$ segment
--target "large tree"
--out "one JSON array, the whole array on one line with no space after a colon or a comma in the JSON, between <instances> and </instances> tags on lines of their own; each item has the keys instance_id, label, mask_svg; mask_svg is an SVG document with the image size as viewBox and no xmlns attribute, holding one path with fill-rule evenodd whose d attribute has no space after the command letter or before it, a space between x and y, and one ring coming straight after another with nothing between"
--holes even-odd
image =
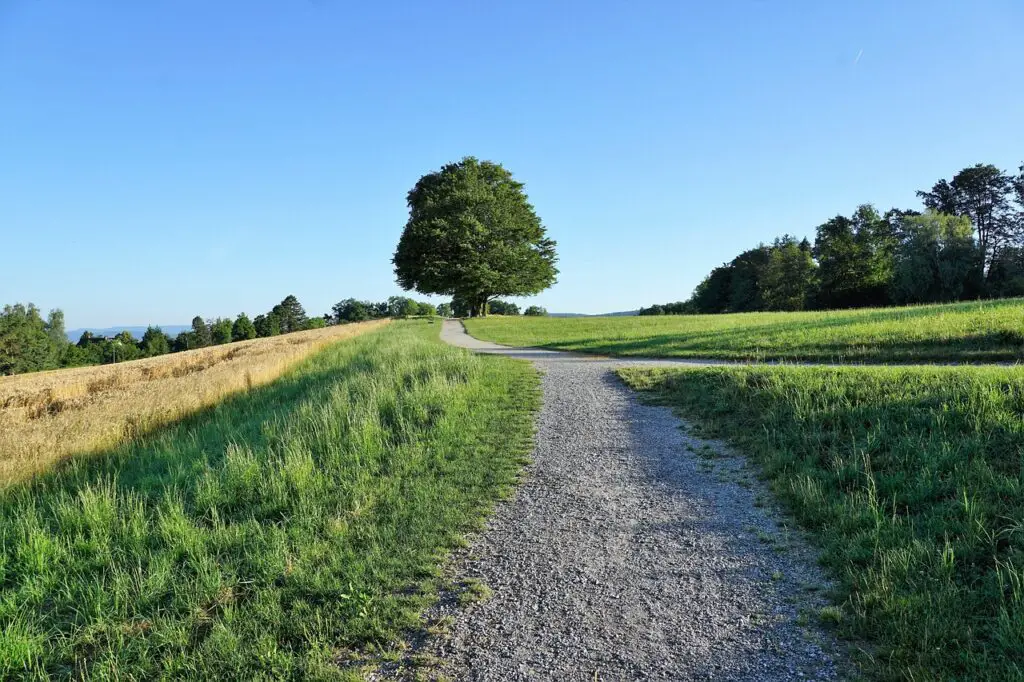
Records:
<instances>
[{"instance_id":1,"label":"large tree","mask_svg":"<svg viewBox=\"0 0 1024 682\"><path fill-rule=\"evenodd\" d=\"M1015 179L991 164L977 164L959 171L949 182L941 178L930 191L917 191L926 207L940 213L968 217L977 235L977 241L985 270L990 266L1001 248L1015 239L1020 217L1011 204L1011 197L1015 190Z\"/></svg>"},{"instance_id":2,"label":"large tree","mask_svg":"<svg viewBox=\"0 0 1024 682\"><path fill-rule=\"evenodd\" d=\"M425 294L453 295L470 301L470 315L485 315L489 301L498 296L519 296L536 294L551 286L557 276L555 242L547 238L546 231L524 191L524 186L499 164L468 157L421 177L407 197L410 215L392 260L398 283L406 290L414 289Z\"/></svg>"}]
</instances>

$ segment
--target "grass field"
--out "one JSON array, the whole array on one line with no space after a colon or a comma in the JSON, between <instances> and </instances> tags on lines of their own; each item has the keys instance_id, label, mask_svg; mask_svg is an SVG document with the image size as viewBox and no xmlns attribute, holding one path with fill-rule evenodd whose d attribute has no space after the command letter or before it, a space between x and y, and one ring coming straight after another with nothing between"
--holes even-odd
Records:
<instances>
[{"instance_id":1,"label":"grass field","mask_svg":"<svg viewBox=\"0 0 1024 682\"><path fill-rule=\"evenodd\" d=\"M50 471L0 491L0 679L355 679L362 659L396 646L437 590L439 564L467 529L477 527L492 503L513 485L531 443L533 416L539 402L537 375L528 364L497 357L479 357L439 343L436 324L404 321L322 349L271 383L228 398L209 409L103 454L71 458Z\"/></svg>"},{"instance_id":2,"label":"grass field","mask_svg":"<svg viewBox=\"0 0 1024 682\"><path fill-rule=\"evenodd\" d=\"M1024 679L1024 368L943 367L857 368L763 367L741 368L621 369L625 381L659 403L674 405L704 433L731 439L759 464L781 498L821 543L824 561L836 579L841 613L826 613L847 635L870 644L862 662L870 676L886 679Z\"/></svg>"},{"instance_id":3,"label":"grass field","mask_svg":"<svg viewBox=\"0 0 1024 682\"><path fill-rule=\"evenodd\" d=\"M330 344L372 330L384 322L371 322L307 331L109 365L0 377L0 486L27 478L74 454L100 451L117 445L222 400L225 396L270 382L304 358Z\"/></svg>"},{"instance_id":4,"label":"grass field","mask_svg":"<svg viewBox=\"0 0 1024 682\"><path fill-rule=\"evenodd\" d=\"M508 345L531 346L613 355L762 360L818 361L844 363L980 362L1014 362L1024 359L1024 298L994 301L911 307L817 312L674 316L562 318L494 317L466 320L467 329L475 337Z\"/></svg>"}]
</instances>

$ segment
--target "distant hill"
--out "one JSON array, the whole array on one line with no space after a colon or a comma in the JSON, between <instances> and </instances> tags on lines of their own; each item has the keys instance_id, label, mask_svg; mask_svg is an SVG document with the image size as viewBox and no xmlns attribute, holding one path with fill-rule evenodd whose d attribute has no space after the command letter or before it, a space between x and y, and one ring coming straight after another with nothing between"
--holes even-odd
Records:
<instances>
[{"instance_id":1,"label":"distant hill","mask_svg":"<svg viewBox=\"0 0 1024 682\"><path fill-rule=\"evenodd\" d=\"M66 336L73 342L77 342L85 331L90 331L93 335L109 337L113 336L123 331L127 331L137 339L141 339L147 328L146 326L116 326L107 328L79 328L66 331ZM164 332L173 337L182 331L190 330L192 326L184 325L158 325Z\"/></svg>"},{"instance_id":2,"label":"distant hill","mask_svg":"<svg viewBox=\"0 0 1024 682\"><path fill-rule=\"evenodd\" d=\"M632 311L626 311L597 314L565 313L549 313L548 316L553 317L601 317L624 316L636 316L639 311L634 310Z\"/></svg>"}]
</instances>

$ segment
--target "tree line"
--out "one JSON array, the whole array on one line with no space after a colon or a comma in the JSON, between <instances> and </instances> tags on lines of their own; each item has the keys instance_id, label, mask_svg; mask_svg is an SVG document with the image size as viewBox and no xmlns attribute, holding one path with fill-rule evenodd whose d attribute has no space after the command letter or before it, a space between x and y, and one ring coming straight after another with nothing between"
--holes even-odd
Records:
<instances>
[{"instance_id":1,"label":"tree line","mask_svg":"<svg viewBox=\"0 0 1024 682\"><path fill-rule=\"evenodd\" d=\"M296 297L290 294L269 311L251 318L244 311L234 319L223 318L205 319L200 316L193 318L191 328L172 337L157 326L149 326L139 341L127 330L110 337L97 336L86 330L75 344L66 338L63 312L58 309L51 311L45 319L38 308L31 304L6 305L0 313L0 376L61 368L114 363L263 337L267 337L352 321L333 313L320 316L309 317ZM414 302L404 297L393 297L382 304L370 304L375 310L373 317L404 317L412 315L437 314L438 310L431 304Z\"/></svg>"},{"instance_id":2,"label":"tree line","mask_svg":"<svg viewBox=\"0 0 1024 682\"><path fill-rule=\"evenodd\" d=\"M428 303L418 303L408 298L400 296L393 296L386 301L378 303L353 299L346 299L335 304L331 309L334 323L354 322L391 317L402 317L436 315L447 318L452 317L468 317L480 312L473 302L456 295L450 303L441 303L435 307ZM518 304L497 299L486 303L485 313L500 315L521 315ZM547 316L547 310L541 306L530 305L522 314L529 316Z\"/></svg>"},{"instance_id":3,"label":"tree line","mask_svg":"<svg viewBox=\"0 0 1024 682\"><path fill-rule=\"evenodd\" d=\"M171 337L158 326L149 326L139 341L128 330L111 337L97 336L86 330L74 344L66 337L63 311L54 309L44 318L38 308L30 303L6 305L0 313L0 376L61 368L114 363L305 330L341 324L388 318L469 316L469 311L459 299L435 306L428 302L418 302L405 296L393 296L379 303L348 298L333 305L331 312L318 317L309 317L296 297L290 294L268 312L251 318L244 311L233 320L226 318L203 319L200 315L193 318L190 329ZM521 312L516 304L495 299L487 304L491 313L503 315L517 315ZM547 315L546 309L538 306L529 306L525 315Z\"/></svg>"},{"instance_id":4,"label":"tree line","mask_svg":"<svg viewBox=\"0 0 1024 682\"><path fill-rule=\"evenodd\" d=\"M924 210L890 209L881 215L870 203L859 206L850 216L838 215L817 227L814 243L786 235L748 250L713 270L696 288L690 300L650 306L639 311L640 315L685 314L847 308L1024 296L1024 164L1015 176L992 165L979 164L961 170L949 180L940 179L930 189L917 192Z\"/></svg>"}]
</instances>

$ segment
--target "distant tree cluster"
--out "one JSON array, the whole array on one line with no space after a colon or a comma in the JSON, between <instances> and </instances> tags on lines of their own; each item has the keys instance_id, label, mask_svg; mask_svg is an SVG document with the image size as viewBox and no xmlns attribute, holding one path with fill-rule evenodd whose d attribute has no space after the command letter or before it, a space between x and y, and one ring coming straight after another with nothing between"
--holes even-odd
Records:
<instances>
[{"instance_id":1,"label":"distant tree cluster","mask_svg":"<svg viewBox=\"0 0 1024 682\"><path fill-rule=\"evenodd\" d=\"M488 301L483 309L474 307L471 299L455 296L448 308L452 313L447 316L464 317L491 314L507 316L517 316L523 314L532 316L547 315L547 310L538 306L530 306L523 313L517 304L499 299Z\"/></svg>"},{"instance_id":2,"label":"distant tree cluster","mask_svg":"<svg viewBox=\"0 0 1024 682\"><path fill-rule=\"evenodd\" d=\"M172 338L157 326L149 326L139 341L129 331L123 331L112 337L97 336L86 330L75 344L66 338L63 311L53 309L45 319L33 304L6 305L0 313L0 376L67 367L114 363L240 341L323 327L330 324L381 318L439 314L439 307L398 296L377 304L347 300L335 305L332 313L317 317L309 317L295 295L289 295L267 312L251 318L243 312L233 320L226 318L205 319L199 315L192 319L191 328ZM450 317L450 306L444 305Z\"/></svg>"},{"instance_id":3,"label":"distant tree cluster","mask_svg":"<svg viewBox=\"0 0 1024 682\"><path fill-rule=\"evenodd\" d=\"M689 301L650 306L639 311L641 315L686 314L815 309L831 309L1020 296L1024 295L1024 164L1015 176L990 165L978 164L958 172L951 180L940 179L930 190L918 192L925 211L892 209L881 215L870 203L858 207L850 217L839 215L817 227L814 244L785 235L769 245L761 244L716 268L698 285Z\"/></svg>"},{"instance_id":4,"label":"distant tree cluster","mask_svg":"<svg viewBox=\"0 0 1024 682\"><path fill-rule=\"evenodd\" d=\"M435 306L428 302L417 302L410 298L402 296L393 296L382 302L361 301L353 298L345 299L333 305L331 314L325 316L325 320L333 324L389 318L404 318L422 316L431 317L439 315L443 317L451 317L450 307L446 304Z\"/></svg>"}]
</instances>

